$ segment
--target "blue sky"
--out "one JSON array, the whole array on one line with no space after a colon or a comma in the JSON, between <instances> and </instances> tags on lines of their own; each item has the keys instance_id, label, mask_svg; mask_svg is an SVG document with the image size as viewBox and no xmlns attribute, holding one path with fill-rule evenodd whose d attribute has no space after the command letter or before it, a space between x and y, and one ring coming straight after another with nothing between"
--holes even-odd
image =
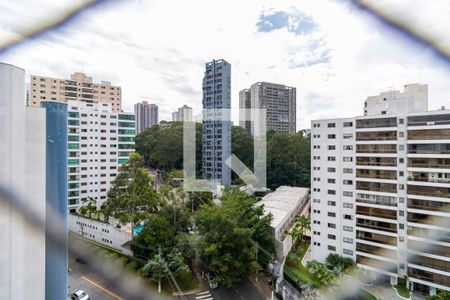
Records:
<instances>
[{"instance_id":1,"label":"blue sky","mask_svg":"<svg viewBox=\"0 0 450 300\"><path fill-rule=\"evenodd\" d=\"M91 75L95 81L106 80L123 87L123 109L131 111L135 102L146 100L160 105L162 119L170 120L171 112L184 104L201 109L201 87L204 63L214 58L224 58L232 64L232 105L237 108L239 91L258 81L276 82L297 87L297 129L309 127L310 119L342 117L361 115L363 102L366 97L391 88L400 89L405 84L416 82L429 83L430 108L435 109L450 102L450 77L449 66L436 59L429 49L410 42L400 35L380 25L377 21L351 6L345 1L265 0L227 1L206 0L188 1L183 0L147 1L134 0L130 1L116 1L111 5L84 14L66 27L23 44L2 56L0 60L20 66L30 74L63 77L69 77L72 72L81 71ZM1 1L0 42L19 36L25 30L72 5L73 1ZM441 42L450 45L447 16L450 11L448 1L396 0L386 7L390 12L442 37ZM387 6L387 1L377 2Z\"/></svg>"}]
</instances>

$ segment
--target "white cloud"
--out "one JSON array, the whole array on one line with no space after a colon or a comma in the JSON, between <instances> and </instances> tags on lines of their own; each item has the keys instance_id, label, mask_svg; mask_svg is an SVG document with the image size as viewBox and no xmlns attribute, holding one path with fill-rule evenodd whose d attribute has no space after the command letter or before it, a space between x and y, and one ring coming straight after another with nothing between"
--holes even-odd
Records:
<instances>
[{"instance_id":1,"label":"white cloud","mask_svg":"<svg viewBox=\"0 0 450 300\"><path fill-rule=\"evenodd\" d=\"M22 45L6 53L0 60L25 68L28 73L64 77L75 71L83 71L93 76L95 81L108 80L123 87L123 109L131 111L134 103L145 99L160 105L162 119L170 119L170 113L183 104L201 108L201 85L204 63L214 58L224 58L232 64L232 101L235 108L238 104L238 91L257 81L273 81L297 87L297 129L309 127L310 119L342 117L362 114L363 100L369 95L376 94L394 85L399 90L404 83L419 82L430 84L430 108L437 108L448 103L450 98L449 67L433 57L429 50L409 42L402 36L391 31L363 13L345 3L324 0L310 1L262 1L256 0L236 1L221 1L201 0L195 1L170 0L166 1L136 1L118 2L84 14L68 26ZM0 4L0 42L43 20L54 12L60 12L66 2L44 1L24 1L20 4L11 1ZM404 19L409 14L424 24L430 19L433 29L442 35L446 30L445 15L449 8L442 2L420 11L408 2L390 9L398 9ZM290 16L288 26L268 32L258 32L257 24L263 14L282 12ZM305 16L310 16L314 24L313 30L296 30L295 23Z\"/></svg>"}]
</instances>

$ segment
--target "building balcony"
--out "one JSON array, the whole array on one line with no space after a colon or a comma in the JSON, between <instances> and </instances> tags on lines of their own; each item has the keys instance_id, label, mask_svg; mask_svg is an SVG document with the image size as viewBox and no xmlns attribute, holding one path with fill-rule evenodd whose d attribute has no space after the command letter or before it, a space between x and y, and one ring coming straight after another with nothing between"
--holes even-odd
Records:
<instances>
[{"instance_id":1,"label":"building balcony","mask_svg":"<svg viewBox=\"0 0 450 300\"><path fill-rule=\"evenodd\" d=\"M420 242L415 240L408 240L408 249L411 250L428 254L440 256L445 257L450 257L450 247L448 247L440 245L432 244L424 242Z\"/></svg>"},{"instance_id":2,"label":"building balcony","mask_svg":"<svg viewBox=\"0 0 450 300\"><path fill-rule=\"evenodd\" d=\"M397 131L373 131L369 132L356 132L356 141L396 141L397 139Z\"/></svg>"},{"instance_id":3,"label":"building balcony","mask_svg":"<svg viewBox=\"0 0 450 300\"><path fill-rule=\"evenodd\" d=\"M396 167L397 165L397 158L395 157L356 157L356 165L359 166L372 166L391 167Z\"/></svg>"},{"instance_id":4,"label":"building balcony","mask_svg":"<svg viewBox=\"0 0 450 300\"><path fill-rule=\"evenodd\" d=\"M414 255L408 258L408 263L428 268L442 271L450 273L450 262L442 260L432 258L419 255Z\"/></svg>"},{"instance_id":5,"label":"building balcony","mask_svg":"<svg viewBox=\"0 0 450 300\"><path fill-rule=\"evenodd\" d=\"M397 257L397 251L380 247L375 246L361 243L356 242L356 251L361 252L367 253L383 257L391 258L392 259L396 259Z\"/></svg>"},{"instance_id":6,"label":"building balcony","mask_svg":"<svg viewBox=\"0 0 450 300\"><path fill-rule=\"evenodd\" d=\"M356 254L356 263L359 264L364 265L388 272L397 273L397 264L392 262L384 261L385 260L376 259Z\"/></svg>"},{"instance_id":7,"label":"building balcony","mask_svg":"<svg viewBox=\"0 0 450 300\"><path fill-rule=\"evenodd\" d=\"M381 244L386 245L396 246L397 244L397 238L395 237L379 234L363 231L357 230L356 233L356 238L362 240Z\"/></svg>"},{"instance_id":8,"label":"building balcony","mask_svg":"<svg viewBox=\"0 0 450 300\"><path fill-rule=\"evenodd\" d=\"M397 127L397 118L393 117L395 118L384 118L364 119L360 119L356 120L356 127L357 129L364 128L372 128L393 127Z\"/></svg>"},{"instance_id":9,"label":"building balcony","mask_svg":"<svg viewBox=\"0 0 450 300\"><path fill-rule=\"evenodd\" d=\"M407 233L410 238L415 238L422 239L430 241L434 243L445 243L450 244L450 232L448 232L444 230L439 230L431 229L423 227L418 227L422 225L412 224L408 224L408 229Z\"/></svg>"},{"instance_id":10,"label":"building balcony","mask_svg":"<svg viewBox=\"0 0 450 300\"><path fill-rule=\"evenodd\" d=\"M450 220L450 218L446 217L431 215L418 213L414 213L408 212L407 221L409 222L416 223L445 228L447 228Z\"/></svg>"},{"instance_id":11,"label":"building balcony","mask_svg":"<svg viewBox=\"0 0 450 300\"><path fill-rule=\"evenodd\" d=\"M411 140L450 140L450 129L431 129L427 130L408 130L408 139Z\"/></svg>"},{"instance_id":12,"label":"building balcony","mask_svg":"<svg viewBox=\"0 0 450 300\"><path fill-rule=\"evenodd\" d=\"M445 198L450 198L450 188L442 187L429 186L417 185L412 185L408 184L408 188L407 191L408 195L417 195L430 197Z\"/></svg>"},{"instance_id":13,"label":"building balcony","mask_svg":"<svg viewBox=\"0 0 450 300\"><path fill-rule=\"evenodd\" d=\"M450 287L450 277L448 276L443 275L430 272L424 270L418 269L413 266L409 266L408 269L408 276L412 278L415 278L421 280L448 287L449 285Z\"/></svg>"},{"instance_id":14,"label":"building balcony","mask_svg":"<svg viewBox=\"0 0 450 300\"><path fill-rule=\"evenodd\" d=\"M408 181L422 182L437 183L450 184L450 173L425 172L410 172L408 177Z\"/></svg>"},{"instance_id":15,"label":"building balcony","mask_svg":"<svg viewBox=\"0 0 450 300\"><path fill-rule=\"evenodd\" d=\"M357 218L356 222L356 226L358 227L371 229L376 230L389 232L393 233L397 233L397 226L396 224L379 221L369 220L367 219Z\"/></svg>"},{"instance_id":16,"label":"building balcony","mask_svg":"<svg viewBox=\"0 0 450 300\"><path fill-rule=\"evenodd\" d=\"M411 116L407 118L407 125L410 126L429 126L446 125L450 125L450 114L435 114L433 115L432 115Z\"/></svg>"},{"instance_id":17,"label":"building balcony","mask_svg":"<svg viewBox=\"0 0 450 300\"><path fill-rule=\"evenodd\" d=\"M375 170L361 169L357 169L356 172L356 177L359 178L383 179L392 180L397 180L397 173L396 171L386 170Z\"/></svg>"},{"instance_id":18,"label":"building balcony","mask_svg":"<svg viewBox=\"0 0 450 300\"><path fill-rule=\"evenodd\" d=\"M437 201L433 201L414 199L408 198L408 208L410 208L422 210L434 211L445 212L450 212L450 203L441 202Z\"/></svg>"},{"instance_id":19,"label":"building balcony","mask_svg":"<svg viewBox=\"0 0 450 300\"><path fill-rule=\"evenodd\" d=\"M450 157L449 159L441 158L408 158L408 168L425 168L446 169L450 169Z\"/></svg>"},{"instance_id":20,"label":"building balcony","mask_svg":"<svg viewBox=\"0 0 450 300\"><path fill-rule=\"evenodd\" d=\"M359 203L375 204L378 205L397 207L397 202L396 197L386 196L374 195L361 193L357 193L356 198L356 202Z\"/></svg>"},{"instance_id":21,"label":"building balcony","mask_svg":"<svg viewBox=\"0 0 450 300\"><path fill-rule=\"evenodd\" d=\"M449 155L450 153L450 144L409 144L408 147L408 153L411 154L435 154L440 155L438 154Z\"/></svg>"},{"instance_id":22,"label":"building balcony","mask_svg":"<svg viewBox=\"0 0 450 300\"><path fill-rule=\"evenodd\" d=\"M356 184L356 190L361 190L378 192L391 193L397 193L397 185L392 183L388 183L370 182L357 181Z\"/></svg>"},{"instance_id":23,"label":"building balcony","mask_svg":"<svg viewBox=\"0 0 450 300\"><path fill-rule=\"evenodd\" d=\"M393 144L372 144L374 145L368 144L360 144L356 145L356 153L387 153L391 154L393 153L397 153L397 145Z\"/></svg>"},{"instance_id":24,"label":"building balcony","mask_svg":"<svg viewBox=\"0 0 450 300\"><path fill-rule=\"evenodd\" d=\"M361 215L371 216L373 217L389 219L396 220L397 218L397 211L395 210L389 210L377 208L360 206L356 206L356 214Z\"/></svg>"}]
</instances>

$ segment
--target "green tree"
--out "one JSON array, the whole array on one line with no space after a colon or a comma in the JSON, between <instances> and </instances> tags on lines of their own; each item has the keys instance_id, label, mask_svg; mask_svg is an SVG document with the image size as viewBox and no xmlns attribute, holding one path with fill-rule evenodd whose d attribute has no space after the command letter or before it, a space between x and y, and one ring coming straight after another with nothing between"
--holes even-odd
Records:
<instances>
[{"instance_id":1,"label":"green tree","mask_svg":"<svg viewBox=\"0 0 450 300\"><path fill-rule=\"evenodd\" d=\"M82 210L83 214L89 213L89 218L92 218L92 213L96 213L97 211L96 202L97 202L94 198L90 197L86 198L83 198L82 202L83 206L85 209Z\"/></svg>"},{"instance_id":2,"label":"green tree","mask_svg":"<svg viewBox=\"0 0 450 300\"><path fill-rule=\"evenodd\" d=\"M153 280L153 281L158 282L158 291L160 294L161 290L161 281L163 281L169 278L170 274L170 272L164 259L160 254L155 254L152 259L148 260L147 264L143 266L142 272L144 276L149 277Z\"/></svg>"},{"instance_id":3,"label":"green tree","mask_svg":"<svg viewBox=\"0 0 450 300\"><path fill-rule=\"evenodd\" d=\"M311 223L310 219L309 219L302 215L300 215L295 218L296 224L298 226L300 233L300 240L303 240L303 238L307 230L310 230Z\"/></svg>"},{"instance_id":4,"label":"green tree","mask_svg":"<svg viewBox=\"0 0 450 300\"><path fill-rule=\"evenodd\" d=\"M267 137L267 177L268 187L273 189L283 185L310 187L310 140L302 136L300 133L292 134L276 132L271 132Z\"/></svg>"},{"instance_id":5,"label":"green tree","mask_svg":"<svg viewBox=\"0 0 450 300\"><path fill-rule=\"evenodd\" d=\"M175 237L176 233L168 218L165 216L157 214L152 214L145 223L140 233L134 236L130 247L134 256L146 259L146 258L154 256L160 247L162 247L164 253L168 251L174 247L176 243Z\"/></svg>"},{"instance_id":6,"label":"green tree","mask_svg":"<svg viewBox=\"0 0 450 300\"><path fill-rule=\"evenodd\" d=\"M231 135L232 136L231 143L231 147L232 153L238 157L244 164L246 166L251 170L253 170L254 154L253 137L245 132L243 128L239 126L232 126L232 130ZM238 177L233 171L232 178L235 182Z\"/></svg>"},{"instance_id":7,"label":"green tree","mask_svg":"<svg viewBox=\"0 0 450 300\"><path fill-rule=\"evenodd\" d=\"M146 217L140 213L141 211L154 212L158 206L158 200L156 192L151 188L153 181L144 167L144 159L137 153L132 153L127 163L123 164L119 169L119 173L112 183L111 187L108 193L107 201L104 203L103 208L117 218L123 223L132 221L134 223L139 220L139 216Z\"/></svg>"},{"instance_id":8,"label":"green tree","mask_svg":"<svg viewBox=\"0 0 450 300\"><path fill-rule=\"evenodd\" d=\"M448 291L440 290L436 295L432 296L429 296L425 299L430 300L446 300L450 299L450 292Z\"/></svg>"},{"instance_id":9,"label":"green tree","mask_svg":"<svg viewBox=\"0 0 450 300\"><path fill-rule=\"evenodd\" d=\"M155 168L163 169L166 171L170 171L174 169L183 169L183 122L162 122L158 125L154 125L140 133L136 137L136 151L144 157L146 165ZM197 171L201 171L202 145L202 124L196 123L196 167Z\"/></svg>"},{"instance_id":10,"label":"green tree","mask_svg":"<svg viewBox=\"0 0 450 300\"><path fill-rule=\"evenodd\" d=\"M201 256L210 271L214 272L218 282L229 286L257 270L257 263L255 260L255 248L258 244L267 251L273 254L273 246L271 238L268 232L268 228L271 220L271 215L263 216L263 207L255 206L255 198L239 191L236 189L230 189L225 191L221 199L221 205L219 206L213 203L201 206L196 215L196 221L200 234L199 248Z\"/></svg>"}]
</instances>

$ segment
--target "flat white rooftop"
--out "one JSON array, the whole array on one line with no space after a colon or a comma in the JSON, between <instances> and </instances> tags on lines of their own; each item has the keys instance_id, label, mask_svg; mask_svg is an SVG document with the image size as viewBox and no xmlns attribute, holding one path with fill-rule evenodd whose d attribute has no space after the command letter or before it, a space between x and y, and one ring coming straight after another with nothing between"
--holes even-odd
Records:
<instances>
[{"instance_id":1,"label":"flat white rooftop","mask_svg":"<svg viewBox=\"0 0 450 300\"><path fill-rule=\"evenodd\" d=\"M256 204L259 205L264 205L264 210L265 214L271 213L273 217L271 224L271 227L276 228L283 224L286 220L298 206L301 201L310 193L308 188L297 187L281 186L273 192L268 194L262 198L263 199Z\"/></svg>"}]
</instances>

